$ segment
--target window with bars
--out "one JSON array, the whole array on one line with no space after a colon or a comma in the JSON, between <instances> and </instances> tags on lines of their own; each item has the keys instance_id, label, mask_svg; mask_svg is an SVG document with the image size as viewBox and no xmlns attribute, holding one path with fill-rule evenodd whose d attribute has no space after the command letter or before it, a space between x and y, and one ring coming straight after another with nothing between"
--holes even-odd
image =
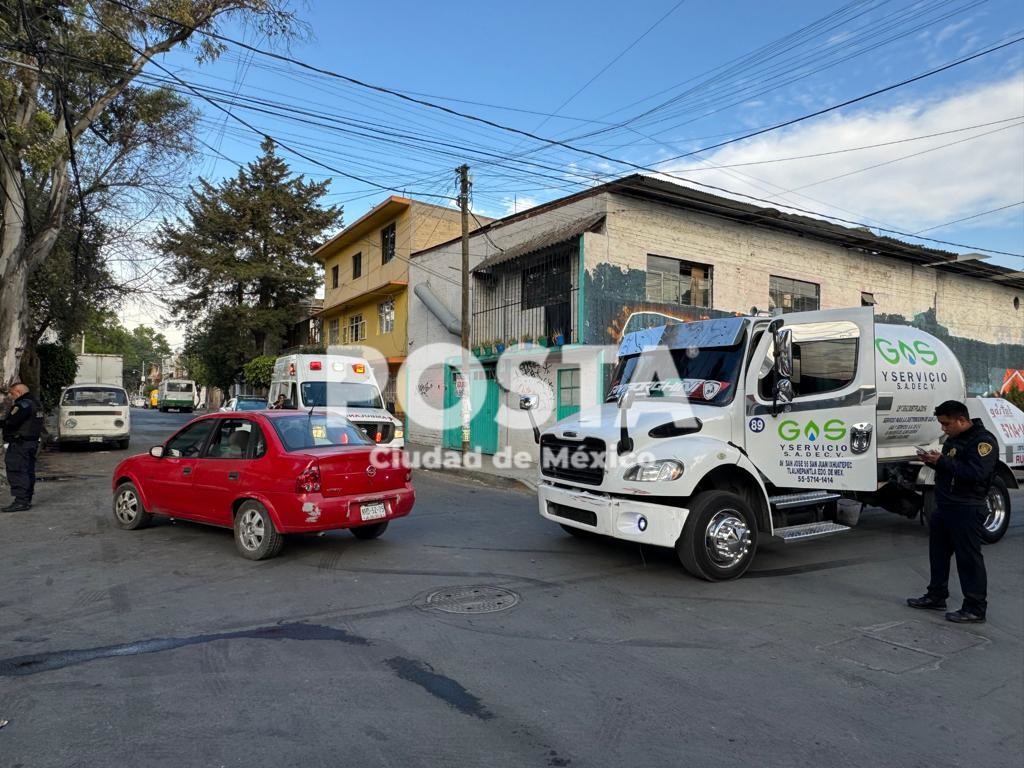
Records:
<instances>
[{"instance_id":1,"label":"window with bars","mask_svg":"<svg viewBox=\"0 0 1024 768\"><path fill-rule=\"evenodd\" d=\"M362 256L361 252L357 252L352 257L352 274L353 278L357 278L361 276L362 268Z\"/></svg>"},{"instance_id":2,"label":"window with bars","mask_svg":"<svg viewBox=\"0 0 1024 768\"><path fill-rule=\"evenodd\" d=\"M784 312L813 311L820 309L820 285L813 283L772 275L770 279L769 292L769 310L780 309Z\"/></svg>"},{"instance_id":3,"label":"window with bars","mask_svg":"<svg viewBox=\"0 0 1024 768\"><path fill-rule=\"evenodd\" d=\"M345 343L352 343L365 340L366 336L366 323L361 313L350 317L346 326Z\"/></svg>"},{"instance_id":4,"label":"window with bars","mask_svg":"<svg viewBox=\"0 0 1024 768\"><path fill-rule=\"evenodd\" d=\"M339 265L334 265L331 270L332 288L336 290L339 286Z\"/></svg>"},{"instance_id":5,"label":"window with bars","mask_svg":"<svg viewBox=\"0 0 1024 768\"><path fill-rule=\"evenodd\" d=\"M329 320L328 327L328 343L331 345L335 345L339 343L340 329L340 323L338 318L333 318Z\"/></svg>"},{"instance_id":6,"label":"window with bars","mask_svg":"<svg viewBox=\"0 0 1024 768\"><path fill-rule=\"evenodd\" d=\"M710 308L712 304L712 266L685 261L678 259L648 254L647 261L646 292L646 301Z\"/></svg>"},{"instance_id":7,"label":"window with bars","mask_svg":"<svg viewBox=\"0 0 1024 768\"><path fill-rule=\"evenodd\" d=\"M394 300L390 298L378 304L378 334L384 334L393 332L395 321L395 307Z\"/></svg>"},{"instance_id":8,"label":"window with bars","mask_svg":"<svg viewBox=\"0 0 1024 768\"><path fill-rule=\"evenodd\" d=\"M382 265L390 262L395 258L396 250L396 225L393 221L380 231L380 236L382 255Z\"/></svg>"}]
</instances>

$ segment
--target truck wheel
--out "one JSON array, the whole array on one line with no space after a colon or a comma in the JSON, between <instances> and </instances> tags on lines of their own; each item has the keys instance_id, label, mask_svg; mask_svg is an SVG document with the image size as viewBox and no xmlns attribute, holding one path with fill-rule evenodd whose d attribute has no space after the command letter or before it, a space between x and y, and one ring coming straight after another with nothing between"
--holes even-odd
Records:
<instances>
[{"instance_id":1,"label":"truck wheel","mask_svg":"<svg viewBox=\"0 0 1024 768\"><path fill-rule=\"evenodd\" d=\"M152 519L152 515L145 510L136 486L130 482L125 482L117 487L113 502L113 509L116 525L120 528L126 530L136 530L147 526Z\"/></svg>"},{"instance_id":2,"label":"truck wheel","mask_svg":"<svg viewBox=\"0 0 1024 768\"><path fill-rule=\"evenodd\" d=\"M1005 483L1000 477L994 477L990 486L987 498L988 513L981 526L981 539L983 543L990 544L998 542L1005 534L1009 526L1010 510L1010 496Z\"/></svg>"},{"instance_id":3,"label":"truck wheel","mask_svg":"<svg viewBox=\"0 0 1024 768\"><path fill-rule=\"evenodd\" d=\"M711 491L699 495L693 503L682 533L676 544L676 552L684 568L693 576L710 581L737 579L745 573L753 559L757 543L757 531L755 518L748 505L739 495L725 491Z\"/></svg>"},{"instance_id":4,"label":"truck wheel","mask_svg":"<svg viewBox=\"0 0 1024 768\"><path fill-rule=\"evenodd\" d=\"M388 520L377 523L350 528L351 533L358 539L363 540L369 540L377 538L384 533L388 526Z\"/></svg>"},{"instance_id":5,"label":"truck wheel","mask_svg":"<svg viewBox=\"0 0 1024 768\"><path fill-rule=\"evenodd\" d=\"M234 536L237 549L243 557L253 560L261 560L274 557L279 553L283 545L283 536L277 531L267 510L263 505L255 501L246 501L240 507L235 515L234 526Z\"/></svg>"}]
</instances>

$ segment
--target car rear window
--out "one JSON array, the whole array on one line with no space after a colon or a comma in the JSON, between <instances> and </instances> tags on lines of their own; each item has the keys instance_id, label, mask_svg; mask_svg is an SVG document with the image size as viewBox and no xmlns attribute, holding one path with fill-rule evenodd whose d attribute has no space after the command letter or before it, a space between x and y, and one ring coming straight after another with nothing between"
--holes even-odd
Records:
<instances>
[{"instance_id":1,"label":"car rear window","mask_svg":"<svg viewBox=\"0 0 1024 768\"><path fill-rule=\"evenodd\" d=\"M78 387L66 390L61 401L61 405L90 406L128 406L127 394L123 389L108 387Z\"/></svg>"},{"instance_id":2,"label":"car rear window","mask_svg":"<svg viewBox=\"0 0 1024 768\"><path fill-rule=\"evenodd\" d=\"M344 417L336 414L297 414L271 419L274 427L288 452L317 447L349 445L375 445L357 427Z\"/></svg>"}]
</instances>

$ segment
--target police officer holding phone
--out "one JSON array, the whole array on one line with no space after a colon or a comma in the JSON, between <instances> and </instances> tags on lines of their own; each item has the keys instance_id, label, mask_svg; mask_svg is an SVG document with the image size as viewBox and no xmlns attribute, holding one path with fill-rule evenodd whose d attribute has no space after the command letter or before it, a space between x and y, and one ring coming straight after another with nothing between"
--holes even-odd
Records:
<instances>
[{"instance_id":1,"label":"police officer holding phone","mask_svg":"<svg viewBox=\"0 0 1024 768\"><path fill-rule=\"evenodd\" d=\"M6 513L30 510L34 490L36 457L43 424L43 412L40 404L24 384L14 384L9 392L13 402L2 427L2 438L6 448L5 466L14 501L0 510Z\"/></svg>"},{"instance_id":2,"label":"police officer holding phone","mask_svg":"<svg viewBox=\"0 0 1024 768\"><path fill-rule=\"evenodd\" d=\"M930 520L929 551L931 577L925 596L906 600L910 607L921 609L946 610L951 555L955 557L964 603L959 611L945 613L946 619L958 623L981 623L985 621L987 606L987 575L981 549L980 529L988 513L987 494L997 463L997 440L981 424L980 420L971 420L966 405L952 400L941 403L934 412L946 437L941 452L919 450L919 459L935 469L935 509Z\"/></svg>"}]
</instances>

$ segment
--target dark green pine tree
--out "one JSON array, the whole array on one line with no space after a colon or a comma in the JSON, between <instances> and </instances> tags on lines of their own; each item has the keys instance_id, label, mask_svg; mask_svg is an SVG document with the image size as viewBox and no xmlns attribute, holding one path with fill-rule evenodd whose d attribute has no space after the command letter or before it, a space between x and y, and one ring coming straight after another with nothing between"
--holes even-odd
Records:
<instances>
[{"instance_id":1,"label":"dark green pine tree","mask_svg":"<svg viewBox=\"0 0 1024 768\"><path fill-rule=\"evenodd\" d=\"M291 172L286 162L275 155L273 140L266 138L262 144L263 155L217 187L202 179L185 205L185 215L160 227L155 245L171 262L172 292L180 296L170 304L174 317L186 325L192 338L232 338L235 342L218 350L216 345L198 345L196 349L209 370L221 372L214 384L222 387L230 383L226 371L237 371L253 356L276 353L289 326L298 319L296 313L301 301L314 295L322 279L319 261L311 256L329 231L342 223L342 208L319 205L330 182L308 183Z\"/></svg>"}]
</instances>

